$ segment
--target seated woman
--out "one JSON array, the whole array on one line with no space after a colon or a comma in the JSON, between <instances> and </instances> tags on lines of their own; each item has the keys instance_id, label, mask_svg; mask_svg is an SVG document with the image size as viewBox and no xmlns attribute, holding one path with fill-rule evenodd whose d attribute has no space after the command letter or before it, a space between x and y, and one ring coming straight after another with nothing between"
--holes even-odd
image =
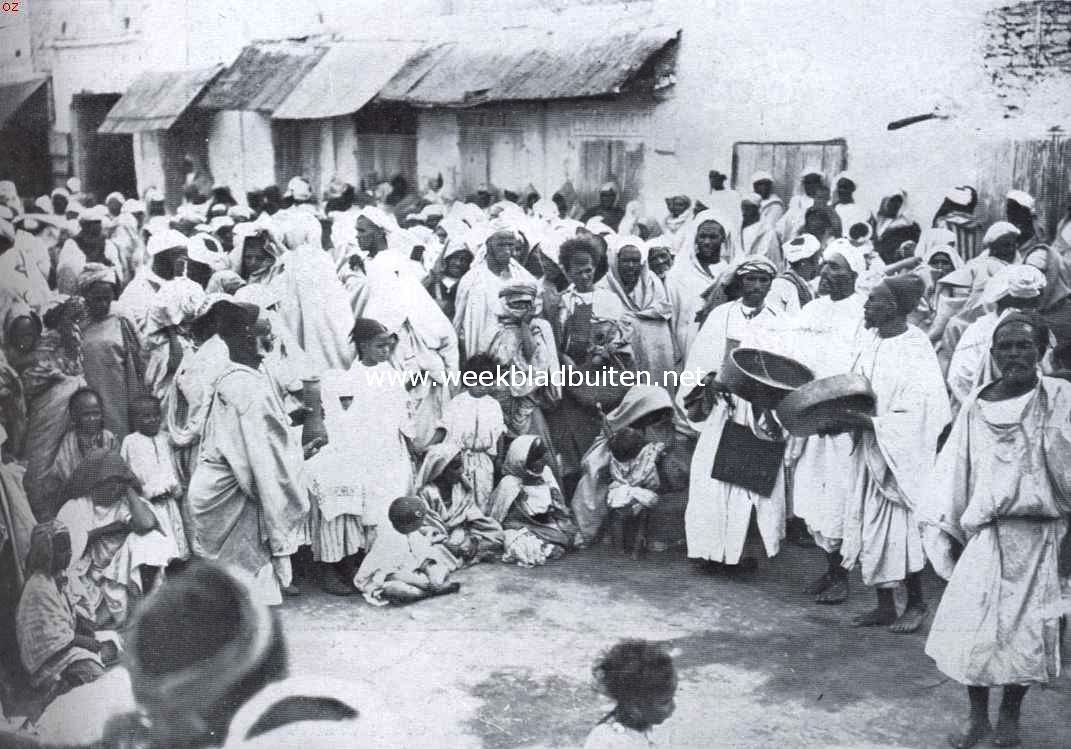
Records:
<instances>
[{"instance_id":1,"label":"seated woman","mask_svg":"<svg viewBox=\"0 0 1071 749\"><path fill-rule=\"evenodd\" d=\"M127 622L130 594L139 594L143 586L139 575L142 567L165 567L170 561L168 549L173 547L158 529L160 524L150 504L136 495L137 479L116 451L98 448L89 454L74 473L68 491L70 498L60 509L56 518L69 529L71 537L71 562L68 570L69 596L77 611L98 625L122 626Z\"/></svg>"},{"instance_id":2,"label":"seated woman","mask_svg":"<svg viewBox=\"0 0 1071 749\"><path fill-rule=\"evenodd\" d=\"M547 447L538 437L524 435L514 440L508 451L504 465L504 474L492 497L490 516L508 531L524 531L533 535L541 541L547 558L559 558L578 545L579 532L553 474L547 464ZM510 552L513 538L507 541L507 556Z\"/></svg>"},{"instance_id":3,"label":"seated woman","mask_svg":"<svg viewBox=\"0 0 1071 749\"><path fill-rule=\"evenodd\" d=\"M449 441L432 446L426 454L416 482L417 496L424 500L428 510L428 524L443 534L445 547L463 563L470 564L493 559L502 551L504 536L500 524L486 516L476 504L471 487L466 480L463 448L456 443Z\"/></svg>"},{"instance_id":4,"label":"seated woman","mask_svg":"<svg viewBox=\"0 0 1071 749\"><path fill-rule=\"evenodd\" d=\"M36 525L32 533L26 569L27 579L19 602L16 616L19 652L33 687L49 693L49 697L55 697L77 686L94 681L104 673L101 654L112 660L118 655L113 643L102 644L93 637L93 625L83 617L77 616L68 599L66 572L71 559L71 539L66 527L56 520Z\"/></svg>"}]
</instances>

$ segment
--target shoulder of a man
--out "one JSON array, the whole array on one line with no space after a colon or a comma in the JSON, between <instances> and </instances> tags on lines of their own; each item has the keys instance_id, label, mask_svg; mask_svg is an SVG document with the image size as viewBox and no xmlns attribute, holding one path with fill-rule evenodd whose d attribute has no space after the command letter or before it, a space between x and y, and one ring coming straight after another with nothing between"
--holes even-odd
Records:
<instances>
[{"instance_id":1,"label":"shoulder of a man","mask_svg":"<svg viewBox=\"0 0 1071 749\"><path fill-rule=\"evenodd\" d=\"M232 365L217 378L214 385L216 396L223 405L243 413L250 409L254 404L265 401L269 394L267 390L270 384L262 373L249 367L238 365Z\"/></svg>"}]
</instances>

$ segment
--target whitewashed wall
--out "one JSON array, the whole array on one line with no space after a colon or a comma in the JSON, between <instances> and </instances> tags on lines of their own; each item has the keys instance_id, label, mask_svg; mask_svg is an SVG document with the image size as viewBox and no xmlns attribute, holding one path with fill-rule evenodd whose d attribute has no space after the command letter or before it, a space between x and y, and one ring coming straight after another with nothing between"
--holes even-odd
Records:
<instances>
[{"instance_id":1,"label":"whitewashed wall","mask_svg":"<svg viewBox=\"0 0 1071 749\"><path fill-rule=\"evenodd\" d=\"M222 111L214 114L209 135L209 160L214 180L217 184L228 185L236 197L243 196L249 191L261 189L275 182L275 168L270 119L267 115L255 112L233 111Z\"/></svg>"}]
</instances>

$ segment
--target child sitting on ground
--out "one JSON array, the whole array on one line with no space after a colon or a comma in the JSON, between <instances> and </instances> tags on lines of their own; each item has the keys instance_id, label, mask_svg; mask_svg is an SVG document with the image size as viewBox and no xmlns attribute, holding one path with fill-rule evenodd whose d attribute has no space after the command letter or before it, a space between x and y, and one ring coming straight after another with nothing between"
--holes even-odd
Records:
<instances>
[{"instance_id":1,"label":"child sitting on ground","mask_svg":"<svg viewBox=\"0 0 1071 749\"><path fill-rule=\"evenodd\" d=\"M428 511L423 501L417 497L400 497L392 502L388 511L388 518L392 529L381 529L377 534L371 550L363 561L354 578L354 584L370 604L383 607L389 603L404 604L435 596L455 593L460 590L460 583L447 583L449 574L462 565L441 542L443 536L427 524Z\"/></svg>"},{"instance_id":2,"label":"child sitting on ground","mask_svg":"<svg viewBox=\"0 0 1071 749\"><path fill-rule=\"evenodd\" d=\"M162 412L160 401L155 396L146 395L136 398L131 405L131 413L136 431L126 436L121 444L120 455L129 466L140 485L138 494L150 503L157 518L160 532L168 539L169 553L173 560L180 560L189 558L189 550L182 518L178 503L181 493L180 483L175 472L171 444L168 436L160 431ZM145 580L145 591L151 589L153 581Z\"/></svg>"},{"instance_id":3,"label":"child sitting on ground","mask_svg":"<svg viewBox=\"0 0 1071 749\"><path fill-rule=\"evenodd\" d=\"M643 748L655 746L649 734L653 727L662 723L671 716L675 708L674 698L677 686L677 679L672 657L664 647L651 641L632 639L621 641L610 649L596 664L593 671L599 690L616 702L615 708L602 719L589 735L583 749L626 749L630 747Z\"/></svg>"},{"instance_id":4,"label":"child sitting on ground","mask_svg":"<svg viewBox=\"0 0 1071 749\"><path fill-rule=\"evenodd\" d=\"M624 427L613 434L608 442L611 454L610 473L611 481L607 496L607 503L610 509L611 536L615 544L624 552L631 550L632 560L638 560L646 549L650 511L657 503L660 484L657 462L666 446L661 442L647 443L641 431L630 427Z\"/></svg>"},{"instance_id":5,"label":"child sitting on ground","mask_svg":"<svg viewBox=\"0 0 1071 749\"><path fill-rule=\"evenodd\" d=\"M488 354L477 354L467 360L463 368L462 383L468 383L467 389L457 395L446 405L435 441L452 440L461 446L464 478L469 487L477 507L485 514L490 510L490 498L495 486L495 469L504 453L506 429L502 408L494 396L494 385L479 383L482 378L486 383L496 376L498 364Z\"/></svg>"}]
</instances>

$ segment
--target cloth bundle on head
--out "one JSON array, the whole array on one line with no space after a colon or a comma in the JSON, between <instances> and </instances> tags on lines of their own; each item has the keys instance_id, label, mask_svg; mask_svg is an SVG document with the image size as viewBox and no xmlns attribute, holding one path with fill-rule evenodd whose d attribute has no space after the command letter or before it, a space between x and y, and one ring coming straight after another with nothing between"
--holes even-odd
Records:
<instances>
[{"instance_id":1,"label":"cloth bundle on head","mask_svg":"<svg viewBox=\"0 0 1071 749\"><path fill-rule=\"evenodd\" d=\"M822 250L821 243L817 238L808 233L804 233L791 240L783 246L783 250L786 261L790 264L804 260L813 256Z\"/></svg>"},{"instance_id":2,"label":"cloth bundle on head","mask_svg":"<svg viewBox=\"0 0 1071 749\"><path fill-rule=\"evenodd\" d=\"M983 304L988 308L993 308L1002 299L1009 297L1021 299L1030 299L1040 297L1046 285L1045 275L1038 269L1030 265L1017 264L1004 267L990 278L986 284L982 297Z\"/></svg>"},{"instance_id":3,"label":"cloth bundle on head","mask_svg":"<svg viewBox=\"0 0 1071 749\"><path fill-rule=\"evenodd\" d=\"M851 243L847 238L836 238L828 244L824 251L823 256L826 261L830 260L834 255L840 255L848 264L850 269L860 277L866 273L867 267L866 259L862 250Z\"/></svg>"},{"instance_id":4,"label":"cloth bundle on head","mask_svg":"<svg viewBox=\"0 0 1071 749\"><path fill-rule=\"evenodd\" d=\"M906 315L915 310L925 290L925 283L918 275L909 273L887 278L882 282L890 291L896 303L898 312L902 315Z\"/></svg>"},{"instance_id":5,"label":"cloth bundle on head","mask_svg":"<svg viewBox=\"0 0 1071 749\"><path fill-rule=\"evenodd\" d=\"M169 250L187 247L189 241L187 237L179 231L170 228L165 231L150 236L146 249L150 257L154 257L163 252Z\"/></svg>"},{"instance_id":6,"label":"cloth bundle on head","mask_svg":"<svg viewBox=\"0 0 1071 749\"><path fill-rule=\"evenodd\" d=\"M1019 237L1021 233L1017 227L1009 222L1005 221L998 221L991 225L986 231L983 237L983 246L987 247L1004 237L1009 236Z\"/></svg>"},{"instance_id":7,"label":"cloth bundle on head","mask_svg":"<svg viewBox=\"0 0 1071 749\"><path fill-rule=\"evenodd\" d=\"M1016 203L1032 213L1035 211L1036 202L1033 196L1026 192L1021 190L1011 190L1006 194L1006 199Z\"/></svg>"}]
</instances>

